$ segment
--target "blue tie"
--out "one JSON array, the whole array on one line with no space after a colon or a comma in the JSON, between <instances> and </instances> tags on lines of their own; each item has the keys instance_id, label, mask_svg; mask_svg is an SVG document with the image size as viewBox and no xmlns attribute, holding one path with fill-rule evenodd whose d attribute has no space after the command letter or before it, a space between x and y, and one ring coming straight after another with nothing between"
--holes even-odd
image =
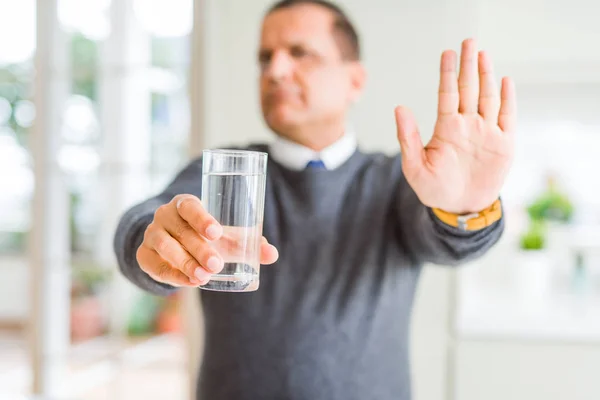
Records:
<instances>
[{"instance_id":1,"label":"blue tie","mask_svg":"<svg viewBox=\"0 0 600 400\"><path fill-rule=\"evenodd\" d=\"M308 169L326 169L325 164L320 160L312 160L310 161L309 161L306 167Z\"/></svg>"}]
</instances>

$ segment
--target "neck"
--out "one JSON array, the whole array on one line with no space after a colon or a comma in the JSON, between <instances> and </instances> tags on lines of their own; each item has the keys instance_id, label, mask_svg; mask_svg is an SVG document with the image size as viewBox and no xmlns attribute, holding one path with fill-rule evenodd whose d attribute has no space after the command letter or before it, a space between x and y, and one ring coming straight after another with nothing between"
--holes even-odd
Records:
<instances>
[{"instance_id":1,"label":"neck","mask_svg":"<svg viewBox=\"0 0 600 400\"><path fill-rule=\"evenodd\" d=\"M280 136L318 152L334 143L344 136L345 132L345 124L340 122L332 124L321 124L317 126L313 125L307 126L299 126L286 132L277 133Z\"/></svg>"}]
</instances>

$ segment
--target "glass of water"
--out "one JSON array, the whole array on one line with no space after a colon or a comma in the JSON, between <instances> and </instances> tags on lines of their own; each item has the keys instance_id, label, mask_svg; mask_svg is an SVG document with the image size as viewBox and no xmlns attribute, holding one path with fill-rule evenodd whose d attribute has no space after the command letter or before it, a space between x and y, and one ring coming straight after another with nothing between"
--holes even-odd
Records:
<instances>
[{"instance_id":1,"label":"glass of water","mask_svg":"<svg viewBox=\"0 0 600 400\"><path fill-rule=\"evenodd\" d=\"M262 152L237 150L203 150L202 190L201 199L204 207L223 227L223 237L211 243L224 260L224 268L220 273L214 274L209 282L200 288L207 290L237 292L256 291L259 286L260 252L262 236L267 162L267 154Z\"/></svg>"}]
</instances>

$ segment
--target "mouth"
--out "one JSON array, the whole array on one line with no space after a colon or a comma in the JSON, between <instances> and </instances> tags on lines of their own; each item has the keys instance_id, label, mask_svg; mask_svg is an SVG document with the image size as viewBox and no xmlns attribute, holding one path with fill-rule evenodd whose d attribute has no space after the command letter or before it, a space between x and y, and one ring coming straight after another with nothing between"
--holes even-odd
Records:
<instances>
[{"instance_id":1,"label":"mouth","mask_svg":"<svg viewBox=\"0 0 600 400\"><path fill-rule=\"evenodd\" d=\"M271 102L276 102L294 100L299 98L300 94L300 89L296 87L290 87L282 88L284 87L279 87L272 90L267 93L267 99Z\"/></svg>"}]
</instances>

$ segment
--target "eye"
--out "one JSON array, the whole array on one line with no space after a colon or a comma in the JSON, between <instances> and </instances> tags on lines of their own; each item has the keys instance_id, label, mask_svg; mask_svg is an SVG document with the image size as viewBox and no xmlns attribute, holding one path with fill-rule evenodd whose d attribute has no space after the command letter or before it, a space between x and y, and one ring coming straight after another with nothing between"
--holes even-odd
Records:
<instances>
[{"instance_id":1,"label":"eye","mask_svg":"<svg viewBox=\"0 0 600 400\"><path fill-rule=\"evenodd\" d=\"M258 60L260 65L264 67L264 66L268 65L272 57L272 53L268 51L261 51L259 54Z\"/></svg>"},{"instance_id":2,"label":"eye","mask_svg":"<svg viewBox=\"0 0 600 400\"><path fill-rule=\"evenodd\" d=\"M303 48L299 46L295 46L290 49L290 53L292 57L297 58L301 58L305 57L309 55L307 51Z\"/></svg>"}]
</instances>

